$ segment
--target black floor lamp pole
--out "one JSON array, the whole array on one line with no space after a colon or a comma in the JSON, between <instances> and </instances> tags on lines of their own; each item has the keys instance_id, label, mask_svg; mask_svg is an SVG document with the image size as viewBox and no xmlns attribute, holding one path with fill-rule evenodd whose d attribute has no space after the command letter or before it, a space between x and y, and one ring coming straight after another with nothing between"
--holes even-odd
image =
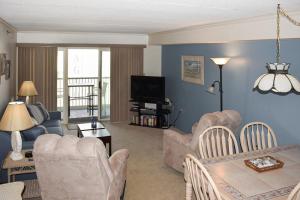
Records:
<instances>
[{"instance_id":1,"label":"black floor lamp pole","mask_svg":"<svg viewBox=\"0 0 300 200\"><path fill-rule=\"evenodd\" d=\"M224 65L219 65L220 80L219 85L220 99L220 111L223 111L223 87L222 84L223 86L222 79L222 66Z\"/></svg>"}]
</instances>

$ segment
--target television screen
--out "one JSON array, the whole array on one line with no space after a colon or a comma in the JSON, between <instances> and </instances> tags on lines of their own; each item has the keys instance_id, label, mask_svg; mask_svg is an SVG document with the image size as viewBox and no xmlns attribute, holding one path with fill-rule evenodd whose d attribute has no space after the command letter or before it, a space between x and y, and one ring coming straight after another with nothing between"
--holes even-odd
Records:
<instances>
[{"instance_id":1,"label":"television screen","mask_svg":"<svg viewBox=\"0 0 300 200\"><path fill-rule=\"evenodd\" d=\"M165 78L163 77L143 76L131 76L131 99L139 101L163 101L165 97Z\"/></svg>"}]
</instances>

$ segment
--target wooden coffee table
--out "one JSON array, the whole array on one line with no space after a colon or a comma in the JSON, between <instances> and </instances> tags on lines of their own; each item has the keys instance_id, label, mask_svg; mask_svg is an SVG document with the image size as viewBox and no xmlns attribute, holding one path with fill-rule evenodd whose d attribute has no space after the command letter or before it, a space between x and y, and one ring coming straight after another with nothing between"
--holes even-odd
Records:
<instances>
[{"instance_id":1,"label":"wooden coffee table","mask_svg":"<svg viewBox=\"0 0 300 200\"><path fill-rule=\"evenodd\" d=\"M34 163L33 158L25 158L25 153L29 151L32 151L32 149L28 149L26 150L22 150L22 153L24 157L23 159L14 161L10 157L11 152L9 152L9 153L6 157L3 164L3 169L7 169L8 181L8 182L15 181L15 176L19 174L35 173L35 167Z\"/></svg>"},{"instance_id":2,"label":"wooden coffee table","mask_svg":"<svg viewBox=\"0 0 300 200\"><path fill-rule=\"evenodd\" d=\"M78 124L78 137L94 137L99 139L103 142L106 147L107 143L109 146L109 155L111 156L112 151L111 144L111 135L108 130L104 128L104 127L101 123L97 122L97 128L93 129L91 127L91 123L82 124Z\"/></svg>"}]
</instances>

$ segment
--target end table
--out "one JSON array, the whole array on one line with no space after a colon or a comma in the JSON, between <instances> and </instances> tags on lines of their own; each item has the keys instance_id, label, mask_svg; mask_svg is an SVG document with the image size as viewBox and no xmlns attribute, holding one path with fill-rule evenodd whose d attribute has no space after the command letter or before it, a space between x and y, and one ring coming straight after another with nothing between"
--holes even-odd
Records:
<instances>
[{"instance_id":1,"label":"end table","mask_svg":"<svg viewBox=\"0 0 300 200\"><path fill-rule=\"evenodd\" d=\"M23 159L14 161L10 157L11 152L9 152L4 161L3 165L3 169L7 169L8 181L8 182L15 181L15 176L19 174L35 173L35 168L33 158L25 158L25 155L24 157ZM28 149L26 150L22 150L22 153L24 156L26 152L31 151L32 151L32 149Z\"/></svg>"}]
</instances>

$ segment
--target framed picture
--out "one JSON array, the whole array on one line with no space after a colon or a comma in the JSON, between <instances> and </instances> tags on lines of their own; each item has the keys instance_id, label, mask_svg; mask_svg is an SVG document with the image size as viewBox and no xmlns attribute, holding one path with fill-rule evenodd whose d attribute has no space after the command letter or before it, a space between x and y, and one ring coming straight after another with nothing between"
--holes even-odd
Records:
<instances>
[{"instance_id":1,"label":"framed picture","mask_svg":"<svg viewBox=\"0 0 300 200\"><path fill-rule=\"evenodd\" d=\"M4 72L5 78L7 81L10 77L10 75L11 61L10 60L6 60L5 65Z\"/></svg>"},{"instance_id":2,"label":"framed picture","mask_svg":"<svg viewBox=\"0 0 300 200\"><path fill-rule=\"evenodd\" d=\"M0 54L0 76L4 74L4 70L6 63L6 54Z\"/></svg>"},{"instance_id":3,"label":"framed picture","mask_svg":"<svg viewBox=\"0 0 300 200\"><path fill-rule=\"evenodd\" d=\"M204 85L204 56L182 56L182 80L188 82L197 84Z\"/></svg>"}]
</instances>

